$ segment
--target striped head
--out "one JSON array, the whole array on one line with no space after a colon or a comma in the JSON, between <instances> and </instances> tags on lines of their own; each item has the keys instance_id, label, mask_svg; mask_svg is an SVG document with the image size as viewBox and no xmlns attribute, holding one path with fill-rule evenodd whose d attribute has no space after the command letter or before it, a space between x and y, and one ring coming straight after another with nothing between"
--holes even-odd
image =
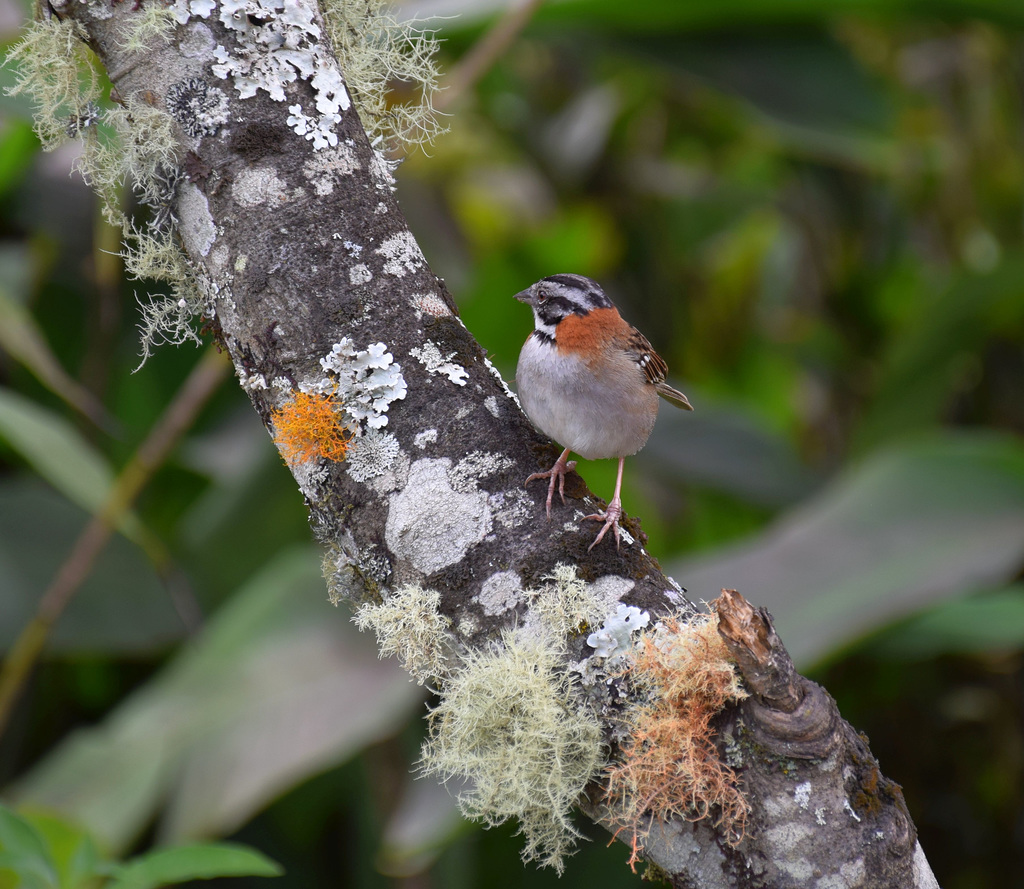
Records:
<instances>
[{"instance_id":1,"label":"striped head","mask_svg":"<svg viewBox=\"0 0 1024 889\"><path fill-rule=\"evenodd\" d=\"M561 320L572 314L583 316L597 308L615 308L598 283L584 276L575 274L556 274L540 280L527 289L515 295L515 298L529 305L533 310L535 322L535 332L542 339L550 341L555 339L557 326Z\"/></svg>"}]
</instances>

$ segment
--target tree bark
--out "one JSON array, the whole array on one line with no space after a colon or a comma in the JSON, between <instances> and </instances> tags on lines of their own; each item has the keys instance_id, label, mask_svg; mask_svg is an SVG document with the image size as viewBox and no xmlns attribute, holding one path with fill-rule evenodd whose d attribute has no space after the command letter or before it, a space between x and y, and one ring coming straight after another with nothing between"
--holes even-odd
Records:
<instances>
[{"instance_id":1,"label":"tree bark","mask_svg":"<svg viewBox=\"0 0 1024 889\"><path fill-rule=\"evenodd\" d=\"M488 590L538 588L560 562L572 565L584 580L615 592L620 601L659 616L693 611L647 550L638 520L622 521L635 542L618 550L608 541L587 552L596 527L579 520L600 505L575 475L553 522L544 519L544 484L523 488L525 477L552 464L559 449L535 431L461 320L446 287L429 269L396 203L389 172L367 140L354 107L341 110L336 144L317 151L289 119L289 106L300 105L311 116L317 96L309 79L297 76L277 102L264 88L243 99L232 82L213 74L216 47L239 52L238 35L212 15L196 16L142 53L127 50L122 38L140 4L54 0L52 13L81 23L122 101L134 96L161 110L191 82L222 90L227 104L223 123L192 126L178 114L183 179L174 196L175 230L213 311L212 324L257 412L272 432L276 413L305 382L323 377L321 361L346 336L358 351L383 342L401 368L408 393L388 405L377 458L353 473L351 463L322 460L312 472L306 462L293 468L316 535L331 553L335 587L355 602L413 582L441 593L440 609L466 649L480 648L521 617L526 604L511 594L508 607L495 607ZM736 845L707 819L651 824L642 850L673 885L683 887L936 887L898 786L882 776L865 740L841 719L828 692L797 675L765 612L752 609L739 595L725 591L719 605L721 631L752 696L721 713L716 723L720 753L734 757L751 811L744 838ZM585 811L601 823L617 823L603 803L584 802Z\"/></svg>"}]
</instances>

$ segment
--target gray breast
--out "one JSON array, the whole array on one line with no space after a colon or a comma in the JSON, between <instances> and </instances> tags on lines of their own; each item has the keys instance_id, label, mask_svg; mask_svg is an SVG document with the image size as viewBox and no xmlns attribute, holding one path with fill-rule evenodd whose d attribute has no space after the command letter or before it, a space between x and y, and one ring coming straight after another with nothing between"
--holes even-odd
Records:
<instances>
[{"instance_id":1,"label":"gray breast","mask_svg":"<svg viewBox=\"0 0 1024 889\"><path fill-rule=\"evenodd\" d=\"M551 345L530 336L521 352L516 373L517 389L524 410L537 428L560 444L589 460L633 455L646 443L656 419L658 398L655 387L642 381L642 371L625 355L603 368L600 377L576 356L559 356Z\"/></svg>"}]
</instances>

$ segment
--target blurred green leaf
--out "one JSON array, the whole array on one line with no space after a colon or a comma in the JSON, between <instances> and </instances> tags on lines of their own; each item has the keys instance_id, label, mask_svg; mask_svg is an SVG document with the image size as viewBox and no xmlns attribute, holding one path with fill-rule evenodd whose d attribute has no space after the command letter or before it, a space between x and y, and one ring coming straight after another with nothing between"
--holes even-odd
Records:
<instances>
[{"instance_id":1,"label":"blurred green leaf","mask_svg":"<svg viewBox=\"0 0 1024 889\"><path fill-rule=\"evenodd\" d=\"M0 388L0 435L40 475L71 501L93 513L101 509L110 491L115 476L107 460L82 437L70 423L54 412L6 388ZM143 536L137 519L130 513L123 517L119 527L130 538L138 540Z\"/></svg>"},{"instance_id":2,"label":"blurred green leaf","mask_svg":"<svg viewBox=\"0 0 1024 889\"><path fill-rule=\"evenodd\" d=\"M739 96L767 116L797 127L872 132L880 136L890 125L891 108L878 80L873 79L842 44L824 30L807 29L778 31L732 29L728 32L687 39L674 35L645 35L616 44L658 62L666 69L694 76L717 89Z\"/></svg>"},{"instance_id":3,"label":"blurred green leaf","mask_svg":"<svg viewBox=\"0 0 1024 889\"><path fill-rule=\"evenodd\" d=\"M54 354L34 318L9 289L0 285L0 345L14 358L26 366L41 383L54 393L99 425L110 427L110 421L98 399L68 375ZM11 250L0 250L0 280L7 282L27 275L23 267L28 263L24 253Z\"/></svg>"},{"instance_id":4,"label":"blurred green leaf","mask_svg":"<svg viewBox=\"0 0 1024 889\"><path fill-rule=\"evenodd\" d=\"M20 183L24 174L38 155L39 143L29 122L7 119L6 130L0 138L0 198L5 195Z\"/></svg>"},{"instance_id":5,"label":"blurred green leaf","mask_svg":"<svg viewBox=\"0 0 1024 889\"><path fill-rule=\"evenodd\" d=\"M53 631L47 647L55 652L130 654L137 655L164 648L181 637L185 629L164 586L140 550L124 538L112 537ZM5 650L34 613L40 596L52 580L62 554L69 552L89 516L37 479L13 477L0 480L0 587L3 603L0 612L0 650Z\"/></svg>"},{"instance_id":6,"label":"blurred green leaf","mask_svg":"<svg viewBox=\"0 0 1024 889\"><path fill-rule=\"evenodd\" d=\"M399 728L423 695L393 663L378 661L372 641L359 637L344 614L327 608L318 554L308 547L281 554L216 614L195 644L181 652L157 678L125 700L102 724L72 734L9 791L13 799L54 810L85 826L110 849L124 850L165 804L168 808L159 833L164 842L179 842L233 831L270 800L309 776L340 762Z\"/></svg>"},{"instance_id":7,"label":"blurred green leaf","mask_svg":"<svg viewBox=\"0 0 1024 889\"><path fill-rule=\"evenodd\" d=\"M806 665L874 629L973 586L1006 582L1020 570L1024 551L1024 449L1016 439L984 434L959 434L909 444L875 455L847 472L751 540L700 559L679 560L669 569L696 600L713 600L723 587L737 589L756 606L765 606L773 613L778 631L798 665Z\"/></svg>"},{"instance_id":8,"label":"blurred green leaf","mask_svg":"<svg viewBox=\"0 0 1024 889\"><path fill-rule=\"evenodd\" d=\"M662 408L655 429L647 445L636 460L658 477L716 489L761 506L778 507L791 505L807 496L821 481L820 477L802 463L791 444L782 436L771 431L764 422L751 413L706 402L690 387L684 387L690 397L700 408L691 413Z\"/></svg>"},{"instance_id":9,"label":"blurred green leaf","mask_svg":"<svg viewBox=\"0 0 1024 889\"><path fill-rule=\"evenodd\" d=\"M950 21L985 20L1010 26L1024 26L1024 11L1016 0L776 0L770 3L763 0L648 0L641 4L628 5L613 0L563 0L546 5L539 17L542 21L575 22L581 20L632 31L684 30L733 26L739 22L749 25L778 25L828 21L840 15L866 15L888 19L917 16L923 14Z\"/></svg>"},{"instance_id":10,"label":"blurred green leaf","mask_svg":"<svg viewBox=\"0 0 1024 889\"><path fill-rule=\"evenodd\" d=\"M57 872L59 889L83 889L92 885L103 864L94 843L88 834L68 822L45 813L35 812L25 812L24 817L44 840Z\"/></svg>"},{"instance_id":11,"label":"blurred green leaf","mask_svg":"<svg viewBox=\"0 0 1024 889\"><path fill-rule=\"evenodd\" d=\"M31 824L4 805L0 804L0 880L4 870L13 871L17 879L13 886L28 889L58 889L58 879L55 865L44 840Z\"/></svg>"},{"instance_id":12,"label":"blurred green leaf","mask_svg":"<svg viewBox=\"0 0 1024 889\"><path fill-rule=\"evenodd\" d=\"M274 877L283 874L281 867L259 852L238 844L210 843L162 849L134 858L116 869L115 877L107 889L156 889L161 886L193 880L206 880L220 877L243 876Z\"/></svg>"},{"instance_id":13,"label":"blurred green leaf","mask_svg":"<svg viewBox=\"0 0 1024 889\"><path fill-rule=\"evenodd\" d=\"M899 659L922 659L951 654L977 654L1024 650L1024 585L1015 585L1005 589L952 599L883 631L868 641L866 647L873 656Z\"/></svg>"},{"instance_id":14,"label":"blurred green leaf","mask_svg":"<svg viewBox=\"0 0 1024 889\"><path fill-rule=\"evenodd\" d=\"M893 342L887 354L882 357L877 393L866 409L855 437L855 446L862 451L886 441L936 424L957 392L958 385L970 366L977 368L978 353L992 334L1024 323L1024 257L1007 257L996 269L987 274L963 273L958 275L932 300L927 301L919 314Z\"/></svg>"}]
</instances>

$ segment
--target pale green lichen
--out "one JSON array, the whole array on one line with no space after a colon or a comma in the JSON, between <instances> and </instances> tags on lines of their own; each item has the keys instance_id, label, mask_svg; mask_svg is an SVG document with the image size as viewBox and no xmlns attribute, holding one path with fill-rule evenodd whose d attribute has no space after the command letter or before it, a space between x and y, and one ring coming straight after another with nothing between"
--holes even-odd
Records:
<instances>
[{"instance_id":1,"label":"pale green lichen","mask_svg":"<svg viewBox=\"0 0 1024 889\"><path fill-rule=\"evenodd\" d=\"M170 38L177 21L174 7L152 2L138 5L133 15L124 18L125 27L116 39L121 50L129 52L141 52L150 48L156 43L166 43Z\"/></svg>"},{"instance_id":2,"label":"pale green lichen","mask_svg":"<svg viewBox=\"0 0 1024 889\"><path fill-rule=\"evenodd\" d=\"M404 668L421 685L431 679L447 674L450 657L450 619L439 612L440 595L437 591L424 588L418 584L410 584L397 590L380 603L366 603L359 607L353 620L361 632L371 628L377 636L380 657L397 656Z\"/></svg>"},{"instance_id":3,"label":"pale green lichen","mask_svg":"<svg viewBox=\"0 0 1024 889\"><path fill-rule=\"evenodd\" d=\"M32 23L6 59L15 66L15 86L8 92L27 95L35 104L34 126L45 150L51 150L72 138L82 137L84 149L76 164L86 182L97 192L105 219L122 229L124 240L123 258L127 272L132 278L161 280L169 285L171 293L153 296L142 308L141 335L143 363L156 344L199 341L191 322L205 302L187 259L172 234L172 207L178 180L179 150L172 117L136 94L128 96L122 104L101 110L98 104L101 94L99 69L85 43L85 33L78 24L53 18ZM123 40L144 45L170 26L165 14L153 14L136 19ZM127 182L143 203L153 209L153 218L144 228L134 224L122 210L122 191Z\"/></svg>"},{"instance_id":4,"label":"pale green lichen","mask_svg":"<svg viewBox=\"0 0 1024 889\"><path fill-rule=\"evenodd\" d=\"M322 7L330 38L345 76L346 84L358 107L362 123L372 144L393 149L403 146L428 144L445 130L432 106L440 75L436 57L438 42L434 32L417 26L412 22L399 22L382 0L324 0ZM416 97L408 102L395 102L391 87L395 81L412 84Z\"/></svg>"},{"instance_id":5,"label":"pale green lichen","mask_svg":"<svg viewBox=\"0 0 1024 889\"><path fill-rule=\"evenodd\" d=\"M571 819L571 811L588 784L600 773L605 760L600 723L574 690L561 647L543 636L507 631L496 645L467 655L461 667L449 678L442 700L430 715L430 734L423 750L423 770L444 780L465 779L466 787L457 798L463 814L492 826L516 818L526 842L522 855L524 861L534 860L563 872L563 860L580 836Z\"/></svg>"},{"instance_id":6,"label":"pale green lichen","mask_svg":"<svg viewBox=\"0 0 1024 889\"><path fill-rule=\"evenodd\" d=\"M529 591L533 609L555 635L560 637L578 633L600 622L607 608L606 600L596 592L594 586L579 578L576 567L560 562L550 575L544 577L545 585L539 589Z\"/></svg>"},{"instance_id":7,"label":"pale green lichen","mask_svg":"<svg viewBox=\"0 0 1024 889\"><path fill-rule=\"evenodd\" d=\"M6 64L13 68L15 85L7 90L9 95L25 94L35 106L34 128L45 150L52 150L77 135L82 123L94 119L102 92L98 70L91 62L91 55L85 43L85 32L77 22L60 20L55 17L29 24L19 42L8 51Z\"/></svg>"}]
</instances>

